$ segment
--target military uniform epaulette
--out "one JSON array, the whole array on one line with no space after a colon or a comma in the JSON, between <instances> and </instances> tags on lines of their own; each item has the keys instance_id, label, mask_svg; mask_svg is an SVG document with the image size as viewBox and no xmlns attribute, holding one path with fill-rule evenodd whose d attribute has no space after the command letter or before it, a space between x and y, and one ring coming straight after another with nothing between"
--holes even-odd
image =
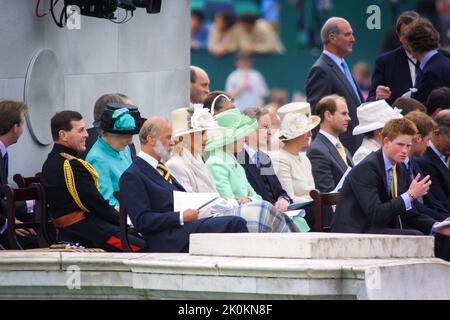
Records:
<instances>
[{"instance_id":1,"label":"military uniform epaulette","mask_svg":"<svg viewBox=\"0 0 450 320\"><path fill-rule=\"evenodd\" d=\"M82 203L77 191L72 168L70 164L70 160L77 160L91 175L94 181L97 190L99 190L98 174L94 168L87 162L81 159L75 157L69 154L63 152L58 154L62 157L65 158L63 166L64 174L65 179L67 188L72 197L82 211L87 212L91 212Z\"/></svg>"},{"instance_id":2,"label":"military uniform epaulette","mask_svg":"<svg viewBox=\"0 0 450 320\"><path fill-rule=\"evenodd\" d=\"M68 160L77 160L77 158L67 153L61 152L63 153L59 153L59 155Z\"/></svg>"}]
</instances>

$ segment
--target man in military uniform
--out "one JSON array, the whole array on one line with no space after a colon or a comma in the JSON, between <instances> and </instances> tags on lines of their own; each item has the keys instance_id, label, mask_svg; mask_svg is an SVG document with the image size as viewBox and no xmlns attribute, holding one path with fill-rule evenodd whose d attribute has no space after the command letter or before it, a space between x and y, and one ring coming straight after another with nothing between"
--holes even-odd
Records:
<instances>
[{"instance_id":1,"label":"man in military uniform","mask_svg":"<svg viewBox=\"0 0 450 320\"><path fill-rule=\"evenodd\" d=\"M119 213L103 198L98 189L98 175L94 168L82 159L76 158L77 153L85 150L85 144L88 134L80 113L72 111L63 111L56 114L51 120L51 128L54 146L42 168L42 183L45 189L49 213L55 226L58 230L58 239L74 243L79 243L84 246L101 248L107 251L122 251L122 244L119 237ZM147 243L138 237L130 235L129 238L133 251L145 251Z\"/></svg>"}]
</instances>

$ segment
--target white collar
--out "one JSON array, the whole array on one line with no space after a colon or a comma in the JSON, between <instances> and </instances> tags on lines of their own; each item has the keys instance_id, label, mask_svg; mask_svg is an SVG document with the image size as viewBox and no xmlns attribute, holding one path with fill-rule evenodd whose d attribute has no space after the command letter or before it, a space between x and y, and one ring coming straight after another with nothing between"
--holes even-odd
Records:
<instances>
[{"instance_id":1,"label":"white collar","mask_svg":"<svg viewBox=\"0 0 450 320\"><path fill-rule=\"evenodd\" d=\"M344 61L344 59L326 50L324 50L323 53L327 55L329 57L340 67L341 67L341 65Z\"/></svg>"},{"instance_id":2,"label":"white collar","mask_svg":"<svg viewBox=\"0 0 450 320\"><path fill-rule=\"evenodd\" d=\"M338 146L336 145L340 142L339 139L328 133L321 129L319 132L325 136L336 148Z\"/></svg>"},{"instance_id":3,"label":"white collar","mask_svg":"<svg viewBox=\"0 0 450 320\"><path fill-rule=\"evenodd\" d=\"M245 144L244 143L244 148L247 152L248 153L251 160L256 163L256 161L255 156L258 151L259 150L256 150L250 147L249 145Z\"/></svg>"},{"instance_id":4,"label":"white collar","mask_svg":"<svg viewBox=\"0 0 450 320\"><path fill-rule=\"evenodd\" d=\"M6 153L7 152L6 147L2 141L0 141L0 152L2 157L4 157Z\"/></svg>"},{"instance_id":5,"label":"white collar","mask_svg":"<svg viewBox=\"0 0 450 320\"><path fill-rule=\"evenodd\" d=\"M141 150L138 154L137 156L144 160L146 162L151 166L156 169L159 162L158 160L157 160L153 157Z\"/></svg>"}]
</instances>

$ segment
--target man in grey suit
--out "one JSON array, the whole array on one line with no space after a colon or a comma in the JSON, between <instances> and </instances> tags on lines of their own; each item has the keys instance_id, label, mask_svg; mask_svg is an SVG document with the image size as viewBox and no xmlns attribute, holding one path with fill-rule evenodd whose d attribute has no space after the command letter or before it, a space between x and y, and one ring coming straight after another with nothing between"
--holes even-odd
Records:
<instances>
[{"instance_id":1,"label":"man in grey suit","mask_svg":"<svg viewBox=\"0 0 450 320\"><path fill-rule=\"evenodd\" d=\"M322 98L316 106L317 115L321 118L320 130L308 149L307 155L311 162L313 175L316 187L321 193L325 193L333 191L348 168L353 166L352 157L349 151L344 147L340 141L340 137L347 129L351 120L345 99L336 95L333 95Z\"/></svg>"},{"instance_id":2,"label":"man in grey suit","mask_svg":"<svg viewBox=\"0 0 450 320\"><path fill-rule=\"evenodd\" d=\"M362 136L353 136L352 131L358 124L356 109L364 100L358 86L352 76L349 67L343 58L352 52L355 40L352 28L348 21L341 18L333 17L328 20L323 27L321 33L324 51L312 67L307 77L306 84L306 90L307 100L311 105L313 113L317 114L316 109L317 104L321 98L332 94L336 94L345 98L347 103L351 120L346 132L341 137L342 143L349 149L352 155L358 149L362 142Z\"/></svg>"}]
</instances>

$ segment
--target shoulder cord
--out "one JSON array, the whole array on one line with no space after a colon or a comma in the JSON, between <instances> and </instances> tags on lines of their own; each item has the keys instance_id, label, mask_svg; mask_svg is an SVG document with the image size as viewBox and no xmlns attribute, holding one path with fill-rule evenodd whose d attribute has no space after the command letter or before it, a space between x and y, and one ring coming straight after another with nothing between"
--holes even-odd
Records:
<instances>
[{"instance_id":1,"label":"shoulder cord","mask_svg":"<svg viewBox=\"0 0 450 320\"><path fill-rule=\"evenodd\" d=\"M76 187L72 169L69 159L65 159L63 167L64 167L64 175L67 188L72 197L81 210L85 212L90 212L82 203L79 197ZM98 174L94 168L90 164L83 160L74 158L82 164L91 175L95 183L97 190L99 190Z\"/></svg>"}]
</instances>

